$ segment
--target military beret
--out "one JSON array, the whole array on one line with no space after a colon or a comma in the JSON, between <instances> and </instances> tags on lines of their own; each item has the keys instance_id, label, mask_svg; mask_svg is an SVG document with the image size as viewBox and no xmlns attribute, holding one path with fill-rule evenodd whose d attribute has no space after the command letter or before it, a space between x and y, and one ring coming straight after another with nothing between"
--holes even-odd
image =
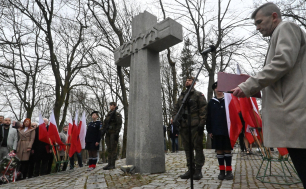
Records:
<instances>
[{"instance_id":1,"label":"military beret","mask_svg":"<svg viewBox=\"0 0 306 189\"><path fill-rule=\"evenodd\" d=\"M195 80L194 79L194 77L190 76L188 76L187 79Z\"/></svg>"},{"instance_id":2,"label":"military beret","mask_svg":"<svg viewBox=\"0 0 306 189\"><path fill-rule=\"evenodd\" d=\"M91 113L91 117L94 113L97 114L99 117L99 112L98 111L94 111Z\"/></svg>"},{"instance_id":3,"label":"military beret","mask_svg":"<svg viewBox=\"0 0 306 189\"><path fill-rule=\"evenodd\" d=\"M212 88L213 90L217 88L217 82L215 82L212 86Z\"/></svg>"}]
</instances>

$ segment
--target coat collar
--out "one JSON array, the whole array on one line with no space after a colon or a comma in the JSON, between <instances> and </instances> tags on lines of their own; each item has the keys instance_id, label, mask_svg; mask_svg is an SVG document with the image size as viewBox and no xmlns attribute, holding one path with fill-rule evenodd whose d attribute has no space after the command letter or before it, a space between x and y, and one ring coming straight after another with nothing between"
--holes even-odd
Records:
<instances>
[{"instance_id":1,"label":"coat collar","mask_svg":"<svg viewBox=\"0 0 306 189\"><path fill-rule=\"evenodd\" d=\"M217 101L219 103L221 102L215 97L213 97L212 100ZM224 100L224 97L222 97L221 100Z\"/></svg>"},{"instance_id":2,"label":"coat collar","mask_svg":"<svg viewBox=\"0 0 306 189\"><path fill-rule=\"evenodd\" d=\"M180 93L183 95L185 95L187 93L188 89L182 92ZM192 94L195 90L193 87L190 92Z\"/></svg>"},{"instance_id":3,"label":"coat collar","mask_svg":"<svg viewBox=\"0 0 306 189\"><path fill-rule=\"evenodd\" d=\"M20 129L18 129L19 133L23 135L34 130L32 127L31 129L29 129L25 132L24 132Z\"/></svg>"}]
</instances>

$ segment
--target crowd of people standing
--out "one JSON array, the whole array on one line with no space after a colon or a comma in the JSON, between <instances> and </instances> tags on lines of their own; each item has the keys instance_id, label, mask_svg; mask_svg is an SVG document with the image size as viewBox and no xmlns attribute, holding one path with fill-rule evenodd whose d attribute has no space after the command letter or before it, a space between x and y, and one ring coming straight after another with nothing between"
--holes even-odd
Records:
<instances>
[{"instance_id":1,"label":"crowd of people standing","mask_svg":"<svg viewBox=\"0 0 306 189\"><path fill-rule=\"evenodd\" d=\"M51 145L40 140L39 133L42 125L39 126L37 122L32 122L31 119L27 118L22 122L12 122L10 117L0 116L0 161L11 152L15 153L20 163L19 170L22 174L20 180L27 178L30 178L51 173L54 162L54 152ZM121 114L117 112L113 113L116 109L117 104L114 102L110 102L110 112L108 112L104 121L97 120L100 116L98 111L94 111L91 113L92 121L88 124L86 129L87 131L85 139L86 146L85 147L89 154L88 165L88 171L93 170L96 166L98 160L97 155L101 138L102 138L101 133L102 130L106 131L106 136L105 138L107 146L108 156L108 165L102 169L109 170L115 168L115 162L117 158L117 145L122 123L122 119ZM55 167L56 171L65 171L68 166L68 161L63 161L67 154L67 149L58 150L59 159L56 160L59 162L64 162L60 164L57 162ZM65 125L60 133L58 134L61 140L67 147L71 145L68 142L68 125ZM74 155L77 155L79 167L83 167L81 152L76 152L69 158L70 164L69 168L74 170ZM49 130L49 120L45 117L43 120L45 124L47 131Z\"/></svg>"}]
</instances>

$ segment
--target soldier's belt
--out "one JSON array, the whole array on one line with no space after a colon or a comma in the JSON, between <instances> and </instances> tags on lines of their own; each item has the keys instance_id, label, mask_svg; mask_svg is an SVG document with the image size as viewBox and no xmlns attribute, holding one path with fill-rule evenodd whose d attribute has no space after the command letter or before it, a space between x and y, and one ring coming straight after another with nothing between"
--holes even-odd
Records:
<instances>
[{"instance_id":1,"label":"soldier's belt","mask_svg":"<svg viewBox=\"0 0 306 189\"><path fill-rule=\"evenodd\" d=\"M198 113L193 113L192 112L191 117L198 117Z\"/></svg>"},{"instance_id":2,"label":"soldier's belt","mask_svg":"<svg viewBox=\"0 0 306 189\"><path fill-rule=\"evenodd\" d=\"M191 116L191 118L199 117L198 113L193 113L189 115ZM184 120L187 120L188 115L184 114L185 115L187 115L185 117L187 118Z\"/></svg>"}]
</instances>

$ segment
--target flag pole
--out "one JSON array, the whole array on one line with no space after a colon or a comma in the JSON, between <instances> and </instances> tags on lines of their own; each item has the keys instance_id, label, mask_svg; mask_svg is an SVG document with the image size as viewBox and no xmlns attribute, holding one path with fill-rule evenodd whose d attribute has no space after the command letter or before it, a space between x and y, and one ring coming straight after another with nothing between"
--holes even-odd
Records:
<instances>
[{"instance_id":1,"label":"flag pole","mask_svg":"<svg viewBox=\"0 0 306 189\"><path fill-rule=\"evenodd\" d=\"M69 145L65 144L66 146L64 158L65 162L66 161L67 151L68 146Z\"/></svg>"},{"instance_id":2,"label":"flag pole","mask_svg":"<svg viewBox=\"0 0 306 189\"><path fill-rule=\"evenodd\" d=\"M262 132L260 132L258 128L260 128L258 120L255 114L254 108L253 111L252 109L253 115L255 119L257 127L256 129L260 136L263 144L263 141L264 143L263 136ZM265 151L270 159L271 155L271 152L270 154L268 149L267 151L267 147L264 146ZM258 140L256 136L255 138ZM260 116L259 113L258 115Z\"/></svg>"},{"instance_id":3,"label":"flag pole","mask_svg":"<svg viewBox=\"0 0 306 189\"><path fill-rule=\"evenodd\" d=\"M58 160L60 161L59 148L58 150L59 146L60 145L56 144L56 149L55 147L56 151Z\"/></svg>"},{"instance_id":4,"label":"flag pole","mask_svg":"<svg viewBox=\"0 0 306 189\"><path fill-rule=\"evenodd\" d=\"M66 151L66 159L64 160L67 160L68 159L67 154L69 157L69 153L71 146L71 142L72 134L71 132L67 146L69 147L67 147L65 153Z\"/></svg>"},{"instance_id":5,"label":"flag pole","mask_svg":"<svg viewBox=\"0 0 306 189\"><path fill-rule=\"evenodd\" d=\"M49 141L54 155L56 161L57 163L57 157L55 152L50 138L49 137Z\"/></svg>"},{"instance_id":6,"label":"flag pole","mask_svg":"<svg viewBox=\"0 0 306 189\"><path fill-rule=\"evenodd\" d=\"M263 148L255 135L253 129L251 128L249 129L253 137L259 146L263 155L264 155L265 150ZM267 153L267 155L268 155L268 154Z\"/></svg>"}]
</instances>

